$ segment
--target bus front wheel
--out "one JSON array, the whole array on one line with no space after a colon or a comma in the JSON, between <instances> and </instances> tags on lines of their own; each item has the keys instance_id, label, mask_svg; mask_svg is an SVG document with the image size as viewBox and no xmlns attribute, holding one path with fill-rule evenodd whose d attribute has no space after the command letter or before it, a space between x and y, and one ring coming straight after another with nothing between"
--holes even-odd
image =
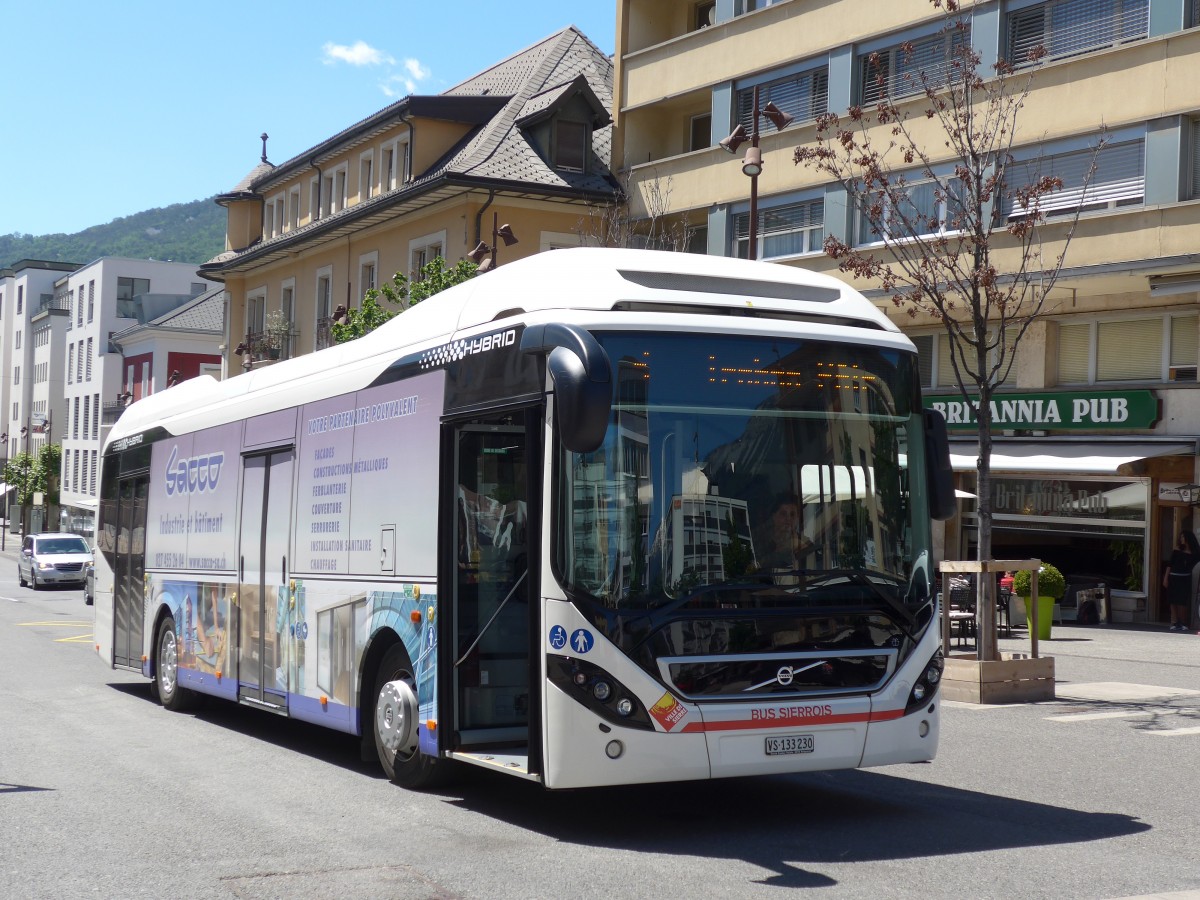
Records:
<instances>
[{"instance_id":1,"label":"bus front wheel","mask_svg":"<svg viewBox=\"0 0 1200 900\"><path fill-rule=\"evenodd\" d=\"M420 752L418 747L419 715L416 681L409 657L403 645L399 643L387 650L377 675L375 690L374 729L375 745L381 765L390 780L405 788L425 788L441 782L445 765Z\"/></svg>"},{"instance_id":2,"label":"bus front wheel","mask_svg":"<svg viewBox=\"0 0 1200 900\"><path fill-rule=\"evenodd\" d=\"M179 650L174 621L171 616L166 616L160 623L156 642L155 675L154 685L161 705L170 711L182 711L190 707L194 695L192 691L180 686L178 680Z\"/></svg>"}]
</instances>

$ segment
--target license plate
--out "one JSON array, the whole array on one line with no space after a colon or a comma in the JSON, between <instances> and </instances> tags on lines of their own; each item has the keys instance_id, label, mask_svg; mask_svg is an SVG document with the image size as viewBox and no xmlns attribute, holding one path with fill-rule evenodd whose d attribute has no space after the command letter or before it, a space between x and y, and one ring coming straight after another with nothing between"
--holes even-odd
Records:
<instances>
[{"instance_id":1,"label":"license plate","mask_svg":"<svg viewBox=\"0 0 1200 900\"><path fill-rule=\"evenodd\" d=\"M814 735L791 735L793 736L771 737L765 738L765 749L766 755L782 755L814 752L815 744Z\"/></svg>"}]
</instances>

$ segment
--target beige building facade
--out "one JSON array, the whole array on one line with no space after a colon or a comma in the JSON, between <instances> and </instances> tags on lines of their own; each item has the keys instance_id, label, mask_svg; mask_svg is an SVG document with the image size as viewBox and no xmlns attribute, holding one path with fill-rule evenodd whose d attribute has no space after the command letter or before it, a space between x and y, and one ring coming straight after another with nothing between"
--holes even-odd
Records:
<instances>
[{"instance_id":1,"label":"beige building facade","mask_svg":"<svg viewBox=\"0 0 1200 900\"><path fill-rule=\"evenodd\" d=\"M998 59L1021 59L1035 43L1049 52L1018 122L1014 158L1052 168L1065 184L1042 236L1048 257L1060 251L1075 209L1082 208L1061 277L1044 314L1020 346L1013 375L1002 390L994 463L995 555L1041 557L1075 578L1064 607L1068 619L1075 587L1105 582L1105 615L1115 621L1165 621L1168 613L1160 595L1161 567L1182 528L1200 527L1196 447L1200 431L1200 392L1196 388L1200 319L1200 88L1192 75L1200 63L1200 4L1193 0L995 0L964 4L970 43L987 68ZM753 89L795 119L780 132L762 119L756 255L761 259L835 273L821 246L829 234L858 247L874 241L843 188L792 162L794 148L814 141L816 116L874 102L874 66L902 70L908 47L933 66L949 57L941 16L927 0L901 0L864 6L851 0L619 0L617 22L614 167L628 178L633 212L653 216L664 194L670 199L665 214L700 235L711 255L747 255L750 181L718 143L739 124L751 130ZM879 303L919 346L926 403L943 409L949 417L961 492L971 495L976 452L969 406L955 392L945 337L937 321L908 315L880 296ZM974 548L974 503L965 495L959 518L945 529L944 558L969 558ZM1106 141L1090 184L1083 177L1102 129ZM873 284L857 284L871 297Z\"/></svg>"},{"instance_id":2,"label":"beige building facade","mask_svg":"<svg viewBox=\"0 0 1200 900\"><path fill-rule=\"evenodd\" d=\"M268 162L265 134L261 161L237 186L217 199L228 211L227 250L200 268L203 276L224 281L228 299L226 363L230 375L270 361L276 350L283 359L318 350L332 343L330 326L341 310L355 308L365 293L400 272L410 277L439 255L451 267L482 243L494 245L497 265L542 250L581 244L591 210L610 204L617 186L610 173L612 61L574 28L566 28L437 96L409 96L278 165ZM507 224L518 241L510 245L493 232Z\"/></svg>"}]
</instances>

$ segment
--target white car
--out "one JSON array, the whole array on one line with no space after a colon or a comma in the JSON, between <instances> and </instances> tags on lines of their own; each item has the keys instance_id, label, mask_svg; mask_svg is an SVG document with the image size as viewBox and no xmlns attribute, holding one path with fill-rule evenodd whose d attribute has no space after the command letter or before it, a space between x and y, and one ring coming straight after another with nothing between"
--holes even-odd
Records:
<instances>
[{"instance_id":1,"label":"white car","mask_svg":"<svg viewBox=\"0 0 1200 900\"><path fill-rule=\"evenodd\" d=\"M93 561L93 554L86 540L81 536L68 533L52 532L27 535L24 539L18 561L18 580L21 586L28 584L35 590L45 584L71 584L77 586L84 586L87 568Z\"/></svg>"}]
</instances>

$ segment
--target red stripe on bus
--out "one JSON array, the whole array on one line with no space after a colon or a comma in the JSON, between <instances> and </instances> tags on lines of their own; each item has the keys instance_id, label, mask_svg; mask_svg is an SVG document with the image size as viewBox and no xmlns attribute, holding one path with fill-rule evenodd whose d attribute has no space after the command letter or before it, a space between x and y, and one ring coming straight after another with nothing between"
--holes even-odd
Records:
<instances>
[{"instance_id":1,"label":"red stripe on bus","mask_svg":"<svg viewBox=\"0 0 1200 900\"><path fill-rule=\"evenodd\" d=\"M811 725L818 726L852 723L887 721L903 717L904 709L835 715L822 717L754 720L731 720L707 722L690 722L677 733L689 733L748 730L777 729L781 727L799 727Z\"/></svg>"}]
</instances>

